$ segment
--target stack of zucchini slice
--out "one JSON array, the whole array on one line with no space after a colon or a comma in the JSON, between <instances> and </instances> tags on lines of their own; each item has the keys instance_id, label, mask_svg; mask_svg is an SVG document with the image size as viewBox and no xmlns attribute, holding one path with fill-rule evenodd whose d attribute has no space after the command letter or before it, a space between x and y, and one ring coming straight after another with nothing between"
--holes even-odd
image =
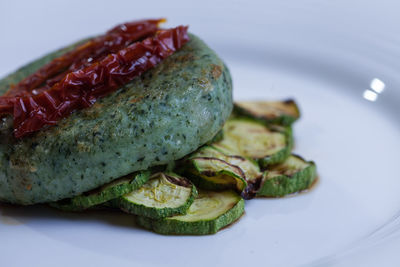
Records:
<instances>
[{"instance_id":1,"label":"stack of zucchini slice","mask_svg":"<svg viewBox=\"0 0 400 267\"><path fill-rule=\"evenodd\" d=\"M222 132L211 142L174 164L174 168L169 167L160 170L138 172L115 181L98 189L76 197L50 204L51 206L68 211L81 211L92 208L107 207L118 208L125 212L135 215L137 224L145 228L161 234L199 235L213 234L240 218L244 212L244 200L256 197L280 197L305 190L311 187L317 177L315 164L291 153L293 145L292 130L291 126L300 116L298 107L293 100L278 102L236 102L231 118L225 124Z\"/></svg>"}]
</instances>

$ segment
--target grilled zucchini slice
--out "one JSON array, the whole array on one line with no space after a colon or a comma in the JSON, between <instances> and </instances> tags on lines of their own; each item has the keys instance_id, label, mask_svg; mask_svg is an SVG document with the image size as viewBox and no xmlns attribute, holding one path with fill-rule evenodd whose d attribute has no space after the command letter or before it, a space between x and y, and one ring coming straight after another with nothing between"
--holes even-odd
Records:
<instances>
[{"instance_id":1,"label":"grilled zucchini slice","mask_svg":"<svg viewBox=\"0 0 400 267\"><path fill-rule=\"evenodd\" d=\"M187 210L194 200L197 195L197 191L194 185L189 180L169 171L168 173L158 173L151 177L151 179L140 188L122 196L116 201L118 206L125 212L156 219L167 217L179 214L185 214Z\"/></svg>"},{"instance_id":2,"label":"grilled zucchini slice","mask_svg":"<svg viewBox=\"0 0 400 267\"><path fill-rule=\"evenodd\" d=\"M234 105L234 112L236 115L248 117L260 120L265 122L269 124L276 124L285 126L289 126L297 120L300 116L300 112L298 106L294 100L289 99L285 101L259 101L237 102Z\"/></svg>"},{"instance_id":3,"label":"grilled zucchini slice","mask_svg":"<svg viewBox=\"0 0 400 267\"><path fill-rule=\"evenodd\" d=\"M199 191L199 194L190 207L186 215L180 215L157 220L152 219L145 217L138 217L136 221L141 226L145 228L161 234L192 235L200 235L213 234L222 228L230 224L240 218L244 211L244 200L236 193L232 191L215 192L209 191Z\"/></svg>"},{"instance_id":4,"label":"grilled zucchini slice","mask_svg":"<svg viewBox=\"0 0 400 267\"><path fill-rule=\"evenodd\" d=\"M285 162L271 167L266 173L263 178L259 189L256 195L266 197L280 197L307 189L312 185L316 178L316 167L314 162L305 160L299 156L295 155L291 155Z\"/></svg>"},{"instance_id":5,"label":"grilled zucchini slice","mask_svg":"<svg viewBox=\"0 0 400 267\"><path fill-rule=\"evenodd\" d=\"M208 157L197 157L195 158L191 158L189 167L186 168L185 175L195 183L199 187L203 189L210 190L214 190L219 191L229 189L236 189L240 192L246 188L247 184L243 170L239 167L235 165L229 163L223 160L218 158Z\"/></svg>"},{"instance_id":6,"label":"grilled zucchini slice","mask_svg":"<svg viewBox=\"0 0 400 267\"><path fill-rule=\"evenodd\" d=\"M263 173L261 172L257 163L250 159L239 156L228 156L212 146L205 146L200 149L190 156L189 160L193 164L188 164L195 167L186 169L187 177L193 180L195 184L199 186L200 188L212 190L235 189L241 192L245 191L249 184L252 184L261 179ZM199 164L199 160L203 162L203 164ZM241 171L237 169L238 166L241 170ZM205 165L208 168L204 168Z\"/></svg>"},{"instance_id":7,"label":"grilled zucchini slice","mask_svg":"<svg viewBox=\"0 0 400 267\"><path fill-rule=\"evenodd\" d=\"M241 168L245 175L245 179L248 181L258 178L262 174L258 165L255 161L237 155L231 156L226 155L217 148L210 146L204 146L193 154L192 154L190 158L205 157L213 158L217 158L225 161L233 165L235 165Z\"/></svg>"},{"instance_id":8,"label":"grilled zucchini slice","mask_svg":"<svg viewBox=\"0 0 400 267\"><path fill-rule=\"evenodd\" d=\"M50 206L66 211L82 211L89 208L99 205L111 200L119 197L131 191L139 188L149 179L150 175L150 171L140 171L126 176L109 183L98 188L82 194L73 198L67 199L62 200L57 202L49 203Z\"/></svg>"},{"instance_id":9,"label":"grilled zucchini slice","mask_svg":"<svg viewBox=\"0 0 400 267\"><path fill-rule=\"evenodd\" d=\"M228 120L224 126L224 139L212 145L227 155L237 155L254 159L259 163L261 168L265 169L269 165L276 164L282 162L290 155L293 143L292 132L290 127L285 127L273 125L269 126L254 120L245 118L234 118Z\"/></svg>"}]
</instances>

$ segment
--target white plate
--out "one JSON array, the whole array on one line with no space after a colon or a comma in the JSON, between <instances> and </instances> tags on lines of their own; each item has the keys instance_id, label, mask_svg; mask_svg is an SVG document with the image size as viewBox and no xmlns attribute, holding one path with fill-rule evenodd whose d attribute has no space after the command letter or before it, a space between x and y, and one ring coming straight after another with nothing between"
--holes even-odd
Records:
<instances>
[{"instance_id":1,"label":"white plate","mask_svg":"<svg viewBox=\"0 0 400 267\"><path fill-rule=\"evenodd\" d=\"M169 1L140 7L122 2L110 5L106 2L84 3L69 0L67 5L36 2L24 3L27 11L20 10L16 4L10 4L0 19L0 25L12 25L8 28L0 28L0 35L10 37L0 42L0 74L5 74L28 60L70 41L134 17L169 16L171 24L190 23L192 31L204 38L226 61L233 75L236 99L274 99L295 98L301 107L302 117L294 127L296 145L295 152L317 162L320 181L311 192L281 199L257 199L246 202L246 214L239 222L213 236L190 237L162 236L145 231L133 226L133 217L118 213L93 212L77 215L63 213L41 207L18 207L0 206L0 251L2 266L187 266L277 266L376 265L395 266L398 261L396 251L400 244L397 215L400 210L398 151L400 147L400 87L399 70L400 46L397 13L399 6L394 1L384 6L378 1L357 5L342 1L332 3L318 4L313 1L294 1L290 4L236 2L228 4L203 1L192 6ZM75 13L73 21L68 18Z\"/></svg>"}]
</instances>

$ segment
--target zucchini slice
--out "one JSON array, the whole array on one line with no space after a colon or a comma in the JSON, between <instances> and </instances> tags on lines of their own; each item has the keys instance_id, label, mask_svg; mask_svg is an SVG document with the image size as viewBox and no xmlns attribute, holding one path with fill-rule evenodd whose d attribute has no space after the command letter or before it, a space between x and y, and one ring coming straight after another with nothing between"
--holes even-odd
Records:
<instances>
[{"instance_id":1,"label":"zucchini slice","mask_svg":"<svg viewBox=\"0 0 400 267\"><path fill-rule=\"evenodd\" d=\"M138 217L136 221L141 226L145 228L161 234L192 235L200 235L213 234L222 228L230 224L240 218L244 212L244 200L236 193L232 191L215 192L209 191L200 191L198 196L190 207L186 215L180 215L157 220L144 217Z\"/></svg>"},{"instance_id":2,"label":"zucchini slice","mask_svg":"<svg viewBox=\"0 0 400 267\"><path fill-rule=\"evenodd\" d=\"M295 155L291 155L285 162L271 167L264 176L261 183L260 188L256 194L256 196L271 197L280 197L307 189L312 185L316 178L316 167L314 162L305 160L299 156Z\"/></svg>"},{"instance_id":3,"label":"zucchini slice","mask_svg":"<svg viewBox=\"0 0 400 267\"><path fill-rule=\"evenodd\" d=\"M257 161L263 169L270 165L282 162L290 155L293 143L292 132L290 127L285 127L273 125L267 126L257 121L245 118L235 118L227 121L224 127L224 139L212 145L227 155L237 155L253 159Z\"/></svg>"},{"instance_id":4,"label":"zucchini slice","mask_svg":"<svg viewBox=\"0 0 400 267\"><path fill-rule=\"evenodd\" d=\"M211 146L205 146L197 151L188 159L192 161L192 165L196 168L188 169L187 174L188 178L192 178L194 181L200 188L212 190L220 190L234 188L240 192L245 191L249 184L254 184L256 180L260 180L263 174L260 169L257 163L252 160L239 156L227 156L217 149ZM218 159L222 161L216 161L212 159ZM203 164L199 164L199 160L203 162ZM235 167L238 167L242 170L240 171ZM208 163L204 167L204 163Z\"/></svg>"},{"instance_id":5,"label":"zucchini slice","mask_svg":"<svg viewBox=\"0 0 400 267\"><path fill-rule=\"evenodd\" d=\"M152 176L151 179L140 188L122 196L117 201L119 208L125 212L156 219L181 214L185 214L187 210L194 200L197 195L197 191L194 185L189 180L174 173L168 172L170 173L158 173Z\"/></svg>"},{"instance_id":6,"label":"zucchini slice","mask_svg":"<svg viewBox=\"0 0 400 267\"><path fill-rule=\"evenodd\" d=\"M289 99L285 101L260 101L238 102L234 103L234 113L240 116L243 116L261 120L269 124L276 124L286 126L290 126L294 122L300 117L300 112L298 106L294 100Z\"/></svg>"},{"instance_id":7,"label":"zucchini slice","mask_svg":"<svg viewBox=\"0 0 400 267\"><path fill-rule=\"evenodd\" d=\"M227 189L236 189L241 192L247 186L247 182L245 178L245 174L241 168L235 165L231 164L227 162L222 159L211 157L195 157L190 159L190 167L187 167L186 172L187 177L191 179L197 186L203 189L210 190L215 190L219 191Z\"/></svg>"},{"instance_id":8,"label":"zucchini slice","mask_svg":"<svg viewBox=\"0 0 400 267\"><path fill-rule=\"evenodd\" d=\"M212 146L205 146L200 149L193 154L192 154L191 158L202 157L206 157L217 158L225 161L233 165L240 167L244 173L246 181L253 180L259 178L262 174L258 165L257 162L254 161L241 156L229 156L220 151L216 148Z\"/></svg>"},{"instance_id":9,"label":"zucchini slice","mask_svg":"<svg viewBox=\"0 0 400 267\"><path fill-rule=\"evenodd\" d=\"M73 198L61 200L57 202L49 203L50 206L66 211L82 211L89 208L99 205L111 200L119 197L131 191L139 188L149 179L150 175L149 171L136 172L136 173L125 176L100 187L82 194Z\"/></svg>"}]
</instances>

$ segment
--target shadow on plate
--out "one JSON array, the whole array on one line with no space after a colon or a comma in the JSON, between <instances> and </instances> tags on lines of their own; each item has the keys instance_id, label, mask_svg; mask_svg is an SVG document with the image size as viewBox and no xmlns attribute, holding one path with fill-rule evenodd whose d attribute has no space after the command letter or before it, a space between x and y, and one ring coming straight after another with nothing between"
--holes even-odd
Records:
<instances>
[{"instance_id":1,"label":"shadow on plate","mask_svg":"<svg viewBox=\"0 0 400 267\"><path fill-rule=\"evenodd\" d=\"M103 208L94 210L86 210L83 212L68 212L62 211L43 205L22 206L0 203L0 224L7 225L22 225L36 222L44 220L49 221L56 221L85 222L91 222L96 221L115 226L121 227L138 228L135 223L135 215L124 213L117 209L107 208Z\"/></svg>"}]
</instances>

